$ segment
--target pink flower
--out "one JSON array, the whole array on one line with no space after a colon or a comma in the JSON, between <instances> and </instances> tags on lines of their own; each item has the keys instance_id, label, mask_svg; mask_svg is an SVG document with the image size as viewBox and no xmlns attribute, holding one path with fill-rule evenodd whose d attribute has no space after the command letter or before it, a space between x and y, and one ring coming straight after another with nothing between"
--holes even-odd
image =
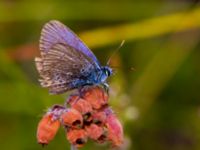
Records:
<instances>
[{"instance_id":1,"label":"pink flower","mask_svg":"<svg viewBox=\"0 0 200 150\"><path fill-rule=\"evenodd\" d=\"M101 127L95 124L90 124L92 125L88 126L85 127L88 137L94 140L97 140L97 142L99 138L100 140L101 136L104 136L104 132L103 127Z\"/></svg>"},{"instance_id":2,"label":"pink flower","mask_svg":"<svg viewBox=\"0 0 200 150\"><path fill-rule=\"evenodd\" d=\"M47 113L47 114L43 116L43 117L40 121L38 125L37 132L37 139L38 143L43 144L41 145L46 145L53 139L57 132L60 126L60 121L58 119L56 120L53 119L53 113Z\"/></svg>"},{"instance_id":3,"label":"pink flower","mask_svg":"<svg viewBox=\"0 0 200 150\"><path fill-rule=\"evenodd\" d=\"M108 131L107 136L108 140L111 141L112 145L115 146L120 146L123 142L123 130L122 126L120 122L117 118L113 113L112 113L108 114L108 115L106 119L105 125Z\"/></svg>"},{"instance_id":4,"label":"pink flower","mask_svg":"<svg viewBox=\"0 0 200 150\"><path fill-rule=\"evenodd\" d=\"M92 115L92 119L95 124L102 125L105 123L107 115L105 114L107 113L102 110L101 111L99 110L97 111L95 111Z\"/></svg>"},{"instance_id":5,"label":"pink flower","mask_svg":"<svg viewBox=\"0 0 200 150\"><path fill-rule=\"evenodd\" d=\"M69 108L71 109L67 109L66 112L64 112L61 116L61 120L63 125L67 127L80 128L82 127L83 123L83 118L80 112L73 108Z\"/></svg>"},{"instance_id":6,"label":"pink flower","mask_svg":"<svg viewBox=\"0 0 200 150\"><path fill-rule=\"evenodd\" d=\"M69 129L69 131L67 131L66 136L67 140L72 144L77 147L82 147L87 141L87 132L86 134L85 130L81 129Z\"/></svg>"},{"instance_id":7,"label":"pink flower","mask_svg":"<svg viewBox=\"0 0 200 150\"><path fill-rule=\"evenodd\" d=\"M92 119L90 118L93 111L92 108L91 104L85 100L81 98L77 100L77 102L71 105L71 107L75 109L80 112L83 116L84 120L89 121Z\"/></svg>"},{"instance_id":8,"label":"pink flower","mask_svg":"<svg viewBox=\"0 0 200 150\"><path fill-rule=\"evenodd\" d=\"M104 106L107 105L108 101L108 94L101 88L97 86L93 87L87 87L82 89L82 93L81 93L84 99L89 102L94 109L99 109Z\"/></svg>"}]
</instances>

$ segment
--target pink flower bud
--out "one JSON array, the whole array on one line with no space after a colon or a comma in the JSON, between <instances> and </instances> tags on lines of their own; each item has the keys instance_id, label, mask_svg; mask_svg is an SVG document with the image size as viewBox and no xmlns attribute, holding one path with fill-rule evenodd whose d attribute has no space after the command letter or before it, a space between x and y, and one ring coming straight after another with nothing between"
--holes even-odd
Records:
<instances>
[{"instance_id":1,"label":"pink flower bud","mask_svg":"<svg viewBox=\"0 0 200 150\"><path fill-rule=\"evenodd\" d=\"M46 145L53 139L57 132L60 126L60 124L59 120L55 120L51 118L53 118L53 114L51 113L44 115L42 119L40 121L38 125L37 132L37 139L38 143L43 144L41 145Z\"/></svg>"},{"instance_id":2,"label":"pink flower bud","mask_svg":"<svg viewBox=\"0 0 200 150\"><path fill-rule=\"evenodd\" d=\"M95 124L90 124L92 125L88 126L85 127L88 137L94 140L98 140L100 138L102 137L100 136L104 136L104 132L103 127L98 126Z\"/></svg>"},{"instance_id":3,"label":"pink flower bud","mask_svg":"<svg viewBox=\"0 0 200 150\"><path fill-rule=\"evenodd\" d=\"M66 134L67 141L68 139L70 143L77 147L82 147L87 141L87 135L85 131L86 130L80 129L70 129Z\"/></svg>"},{"instance_id":4,"label":"pink flower bud","mask_svg":"<svg viewBox=\"0 0 200 150\"><path fill-rule=\"evenodd\" d=\"M72 105L72 109L73 108L77 110L82 114L84 115L90 113L91 115L92 111L92 107L90 103L85 100L80 98L77 102Z\"/></svg>"},{"instance_id":5,"label":"pink flower bud","mask_svg":"<svg viewBox=\"0 0 200 150\"><path fill-rule=\"evenodd\" d=\"M99 111L95 111L92 115L93 124L94 123L100 125L104 124L106 120L107 115L106 114L103 110Z\"/></svg>"},{"instance_id":6,"label":"pink flower bud","mask_svg":"<svg viewBox=\"0 0 200 150\"><path fill-rule=\"evenodd\" d=\"M105 125L106 125L108 131L107 136L108 140L110 140L113 146L120 146L123 142L123 129L121 124L117 118L113 113L109 113L111 114L108 114Z\"/></svg>"},{"instance_id":7,"label":"pink flower bud","mask_svg":"<svg viewBox=\"0 0 200 150\"><path fill-rule=\"evenodd\" d=\"M97 86L93 87L89 87L85 88L82 90L83 98L90 103L93 108L95 109L99 109L103 106L107 105L108 101L108 94L101 88Z\"/></svg>"},{"instance_id":8,"label":"pink flower bud","mask_svg":"<svg viewBox=\"0 0 200 150\"><path fill-rule=\"evenodd\" d=\"M65 125L67 127L80 128L83 124L83 118L79 111L75 110L77 109L71 108L69 109L61 115L61 120L64 126Z\"/></svg>"}]
</instances>

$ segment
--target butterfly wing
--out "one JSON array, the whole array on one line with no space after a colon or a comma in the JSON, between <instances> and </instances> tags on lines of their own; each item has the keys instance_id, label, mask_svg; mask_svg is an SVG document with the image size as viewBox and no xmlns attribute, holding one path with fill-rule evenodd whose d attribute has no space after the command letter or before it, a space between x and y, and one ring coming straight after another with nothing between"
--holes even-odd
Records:
<instances>
[{"instance_id":1,"label":"butterfly wing","mask_svg":"<svg viewBox=\"0 0 200 150\"><path fill-rule=\"evenodd\" d=\"M96 72L100 69L99 63L96 57L71 30L58 21L51 21L43 27L40 40L40 44L41 58L36 58L35 60L37 69L41 77L40 82L43 87L49 88L49 92L53 94L58 94L63 93L69 90L88 84L92 84L92 76L94 77Z\"/></svg>"},{"instance_id":2,"label":"butterfly wing","mask_svg":"<svg viewBox=\"0 0 200 150\"><path fill-rule=\"evenodd\" d=\"M90 83L91 79L90 80L91 74L95 74L97 67L96 69L96 64L87 56L85 54L70 46L62 43L57 43L52 47L45 53L43 54L41 58L36 58L35 60L37 69L41 77L40 82L43 87L49 88L49 92L52 94L60 94L72 89L85 85Z\"/></svg>"},{"instance_id":3,"label":"butterfly wing","mask_svg":"<svg viewBox=\"0 0 200 150\"><path fill-rule=\"evenodd\" d=\"M44 53L48 51L52 46L53 45L57 43L66 43L70 46L83 53L93 60L98 65L100 64L96 57L95 56L85 44L80 40L76 34L63 24L61 22L54 20L51 21L45 24L42 30L40 42L40 47L41 53Z\"/></svg>"}]
</instances>

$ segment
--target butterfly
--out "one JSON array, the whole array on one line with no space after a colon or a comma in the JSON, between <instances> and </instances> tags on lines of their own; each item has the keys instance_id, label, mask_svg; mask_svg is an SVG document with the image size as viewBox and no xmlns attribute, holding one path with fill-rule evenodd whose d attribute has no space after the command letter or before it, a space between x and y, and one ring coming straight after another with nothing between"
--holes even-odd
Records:
<instances>
[{"instance_id":1,"label":"butterfly","mask_svg":"<svg viewBox=\"0 0 200 150\"><path fill-rule=\"evenodd\" d=\"M41 38L40 36L39 46L41 57L36 57L35 59L36 67L40 75L41 79L39 79L41 86L49 89L49 93L54 94L60 94L74 89L78 89L87 85L97 85L101 84L107 87L106 79L113 74L112 69L108 66L101 66L98 60L89 48L79 39L77 35L70 30L70 29L60 22L55 20L52 20L45 24L41 32Z\"/></svg>"}]
</instances>

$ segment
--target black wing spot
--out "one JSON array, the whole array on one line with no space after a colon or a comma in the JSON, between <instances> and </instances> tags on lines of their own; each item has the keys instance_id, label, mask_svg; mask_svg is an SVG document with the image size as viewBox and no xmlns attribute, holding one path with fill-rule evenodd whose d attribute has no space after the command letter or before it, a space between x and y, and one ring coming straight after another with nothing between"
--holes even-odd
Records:
<instances>
[{"instance_id":1,"label":"black wing spot","mask_svg":"<svg viewBox=\"0 0 200 150\"><path fill-rule=\"evenodd\" d=\"M73 68L78 68L79 66L77 64L73 64Z\"/></svg>"},{"instance_id":2,"label":"black wing spot","mask_svg":"<svg viewBox=\"0 0 200 150\"><path fill-rule=\"evenodd\" d=\"M83 68L80 70L81 74L84 74L86 72L85 68Z\"/></svg>"}]
</instances>

